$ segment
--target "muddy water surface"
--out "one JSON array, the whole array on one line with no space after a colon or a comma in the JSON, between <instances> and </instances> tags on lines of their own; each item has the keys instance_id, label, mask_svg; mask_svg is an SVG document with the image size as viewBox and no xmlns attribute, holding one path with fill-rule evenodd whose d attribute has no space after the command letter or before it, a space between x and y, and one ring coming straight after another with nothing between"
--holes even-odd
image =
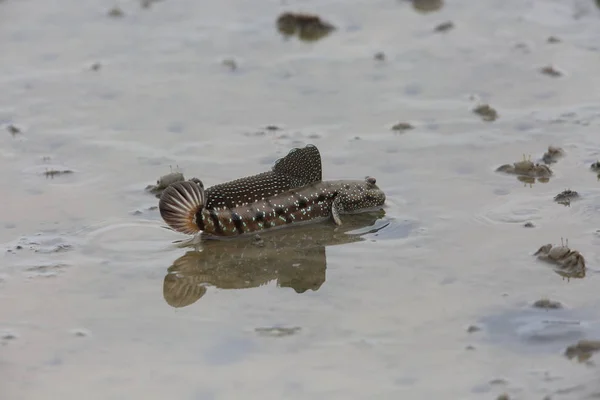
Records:
<instances>
[{"instance_id":1,"label":"muddy water surface","mask_svg":"<svg viewBox=\"0 0 600 400\"><path fill-rule=\"evenodd\" d=\"M280 399L328 398L493 399L503 393L518 399L584 399L600 394L596 366L566 359L564 349L582 338L600 339L598 289L600 183L588 166L600 157L599 10L594 1L473 1L432 2L384 1L268 2L165 0L143 7L136 1L118 2L123 15L108 16L113 3L87 0L0 1L0 127L0 191L0 240L5 244L0 273L0 367L3 399L81 398ZM344 230L323 225L263 239L210 246L200 255L171 245L182 237L163 228L154 197L143 189L173 167L210 185L265 170L292 147L317 144L322 154L325 179L375 177L389 198L385 214L346 218ZM559 243L562 236L587 259L586 278L566 280L531 255L544 243ZM278 34L274 20L284 11L313 11L338 28L320 41L305 42ZM547 183L528 184L493 170L528 155L537 161L550 144L564 148L566 156L550 166L555 173ZM582 198L566 208L551 199L566 188L578 191ZM497 119L487 122L471 110L484 102L497 110ZM532 309L531 304L544 296L564 304L559 310ZM391 130L399 122L410 123L414 129ZM551 65L561 76L540 72ZM50 170L73 172L46 176ZM449 20L453 27L435 30Z\"/></svg>"}]
</instances>

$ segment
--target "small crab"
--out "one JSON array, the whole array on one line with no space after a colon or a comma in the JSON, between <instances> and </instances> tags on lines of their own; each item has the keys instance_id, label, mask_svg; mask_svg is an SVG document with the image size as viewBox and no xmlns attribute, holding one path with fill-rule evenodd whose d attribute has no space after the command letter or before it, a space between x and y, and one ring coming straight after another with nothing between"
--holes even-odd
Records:
<instances>
[{"instance_id":1,"label":"small crab","mask_svg":"<svg viewBox=\"0 0 600 400\"><path fill-rule=\"evenodd\" d=\"M528 159L523 154L523 160L516 162L512 164L506 164L501 166L496 169L497 172L502 172L524 176L543 178L551 177L552 173L551 169L547 166L543 164L536 164L530 160L530 155Z\"/></svg>"},{"instance_id":2,"label":"small crab","mask_svg":"<svg viewBox=\"0 0 600 400\"><path fill-rule=\"evenodd\" d=\"M557 245L547 244L540 247L534 255L539 259L548 262L558 265L562 269L569 272L569 276L581 277L585 276L585 260L580 252L572 250L568 247L568 240L564 243L561 238L561 246Z\"/></svg>"},{"instance_id":3,"label":"small crab","mask_svg":"<svg viewBox=\"0 0 600 400\"><path fill-rule=\"evenodd\" d=\"M547 152L543 154L543 155L542 159L545 164L549 164L557 162L558 159L564 156L564 151L562 148L551 146L549 146Z\"/></svg>"},{"instance_id":4,"label":"small crab","mask_svg":"<svg viewBox=\"0 0 600 400\"><path fill-rule=\"evenodd\" d=\"M183 173L179 171L179 167L177 166L174 172L172 166L170 166L171 172L161 177L157 180L156 185L148 185L145 190L156 195L157 198L159 198L164 190L169 186L174 183L186 180L185 179Z\"/></svg>"},{"instance_id":5,"label":"small crab","mask_svg":"<svg viewBox=\"0 0 600 400\"><path fill-rule=\"evenodd\" d=\"M567 189L560 193L554 197L554 201L555 201L566 206L569 206L571 201L579 198L579 194L575 191L573 191L569 189Z\"/></svg>"}]
</instances>

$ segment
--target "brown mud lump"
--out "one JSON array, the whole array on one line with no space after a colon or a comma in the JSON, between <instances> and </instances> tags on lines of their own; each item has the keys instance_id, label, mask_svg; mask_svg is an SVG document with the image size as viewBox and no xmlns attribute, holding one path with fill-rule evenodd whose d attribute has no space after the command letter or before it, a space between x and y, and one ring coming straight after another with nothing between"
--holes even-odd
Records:
<instances>
[{"instance_id":1,"label":"brown mud lump","mask_svg":"<svg viewBox=\"0 0 600 400\"><path fill-rule=\"evenodd\" d=\"M297 35L299 39L306 41L313 41L318 40L326 36L337 28L328 22L322 20L319 16L311 14L286 12L278 16L277 23L278 32L287 37Z\"/></svg>"},{"instance_id":2,"label":"brown mud lump","mask_svg":"<svg viewBox=\"0 0 600 400\"><path fill-rule=\"evenodd\" d=\"M551 300L546 298L542 298L534 302L532 305L534 308L549 309L559 309L563 308L562 304L560 302Z\"/></svg>"},{"instance_id":3,"label":"brown mud lump","mask_svg":"<svg viewBox=\"0 0 600 400\"><path fill-rule=\"evenodd\" d=\"M495 121L498 117L498 114L496 110L489 105L487 104L482 104L473 109L473 112L481 117L484 121L489 122Z\"/></svg>"}]
</instances>

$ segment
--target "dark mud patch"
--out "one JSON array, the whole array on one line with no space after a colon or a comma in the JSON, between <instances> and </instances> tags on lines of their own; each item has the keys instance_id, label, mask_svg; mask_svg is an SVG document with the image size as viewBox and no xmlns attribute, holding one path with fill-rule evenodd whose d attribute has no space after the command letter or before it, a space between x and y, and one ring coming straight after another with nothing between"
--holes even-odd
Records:
<instances>
[{"instance_id":1,"label":"dark mud patch","mask_svg":"<svg viewBox=\"0 0 600 400\"><path fill-rule=\"evenodd\" d=\"M541 68L539 70L541 74L556 78L563 76L563 72L550 65L549 66L545 66Z\"/></svg>"},{"instance_id":2,"label":"dark mud patch","mask_svg":"<svg viewBox=\"0 0 600 400\"><path fill-rule=\"evenodd\" d=\"M235 59L231 58L228 58L221 61L221 65L223 65L223 66L231 71L236 71L238 68L238 63Z\"/></svg>"},{"instance_id":3,"label":"dark mud patch","mask_svg":"<svg viewBox=\"0 0 600 400\"><path fill-rule=\"evenodd\" d=\"M75 337L79 337L84 338L82 337L87 337L91 336L91 332L89 330L81 328L77 328L69 331L70 334Z\"/></svg>"},{"instance_id":4,"label":"dark mud patch","mask_svg":"<svg viewBox=\"0 0 600 400\"><path fill-rule=\"evenodd\" d=\"M418 12L424 14L434 12L440 10L444 5L444 0L409 0L412 4L413 8Z\"/></svg>"},{"instance_id":5,"label":"dark mud patch","mask_svg":"<svg viewBox=\"0 0 600 400\"><path fill-rule=\"evenodd\" d=\"M49 169L44 172L44 175L48 178L54 178L57 176L68 175L74 173L74 171L69 169Z\"/></svg>"},{"instance_id":6,"label":"dark mud patch","mask_svg":"<svg viewBox=\"0 0 600 400\"><path fill-rule=\"evenodd\" d=\"M373 59L377 61L385 61L386 57L385 53L383 52L378 52L374 54Z\"/></svg>"},{"instance_id":7,"label":"dark mud patch","mask_svg":"<svg viewBox=\"0 0 600 400\"><path fill-rule=\"evenodd\" d=\"M414 127L412 124L405 122L401 122L394 124L391 128L391 130L400 133L402 133L406 131L414 129Z\"/></svg>"},{"instance_id":8,"label":"dark mud patch","mask_svg":"<svg viewBox=\"0 0 600 400\"><path fill-rule=\"evenodd\" d=\"M455 26L453 22L451 21L447 21L437 25L434 29L434 32L442 33L447 32L453 29L454 29Z\"/></svg>"},{"instance_id":9,"label":"dark mud patch","mask_svg":"<svg viewBox=\"0 0 600 400\"><path fill-rule=\"evenodd\" d=\"M149 9L153 4L158 3L164 1L162 0L141 0L140 3L141 8L145 9Z\"/></svg>"},{"instance_id":10,"label":"dark mud patch","mask_svg":"<svg viewBox=\"0 0 600 400\"><path fill-rule=\"evenodd\" d=\"M19 336L16 332L12 331L0 331L0 344L3 345L7 345L11 342L16 341L19 337Z\"/></svg>"},{"instance_id":11,"label":"dark mud patch","mask_svg":"<svg viewBox=\"0 0 600 400\"><path fill-rule=\"evenodd\" d=\"M120 7L116 6L112 8L107 12L107 16L113 18L121 18L125 16L125 14L123 10Z\"/></svg>"}]
</instances>

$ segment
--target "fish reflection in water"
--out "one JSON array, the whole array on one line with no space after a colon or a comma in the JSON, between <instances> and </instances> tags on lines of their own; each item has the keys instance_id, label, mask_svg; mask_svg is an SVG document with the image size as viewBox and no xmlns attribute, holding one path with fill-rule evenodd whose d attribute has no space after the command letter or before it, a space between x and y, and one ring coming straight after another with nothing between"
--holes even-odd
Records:
<instances>
[{"instance_id":1,"label":"fish reflection in water","mask_svg":"<svg viewBox=\"0 0 600 400\"><path fill-rule=\"evenodd\" d=\"M244 289L258 287L276 279L278 287L294 289L298 294L310 290L317 291L326 280L326 247L367 240L362 235L379 231L388 224L375 227L375 223L386 214L382 211L353 215L342 226L328 225L309 225L285 232L274 232L261 234L260 238L250 237L227 241L204 241L200 251L189 251L175 260L169 268L164 279L163 294L165 301L171 306L177 308L185 307L194 303L206 294L208 285L223 289ZM361 230L357 233L350 232Z\"/></svg>"}]
</instances>

